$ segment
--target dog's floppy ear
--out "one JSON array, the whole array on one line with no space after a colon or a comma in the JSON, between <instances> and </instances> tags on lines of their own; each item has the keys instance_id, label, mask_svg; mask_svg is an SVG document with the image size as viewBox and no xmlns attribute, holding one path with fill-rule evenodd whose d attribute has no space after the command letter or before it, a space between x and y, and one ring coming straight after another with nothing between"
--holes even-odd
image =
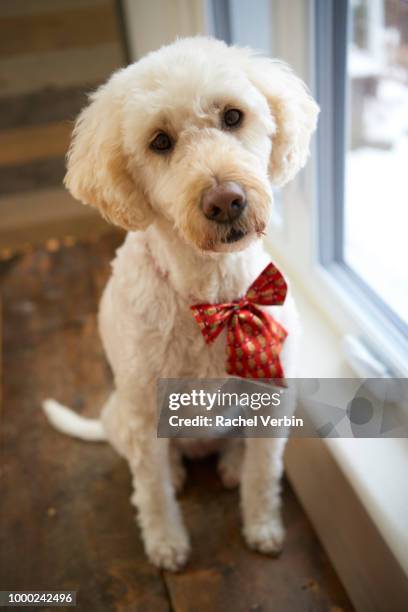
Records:
<instances>
[{"instance_id":1,"label":"dog's floppy ear","mask_svg":"<svg viewBox=\"0 0 408 612\"><path fill-rule=\"evenodd\" d=\"M120 77L120 73L112 78L91 95L89 105L80 114L75 125L67 158L67 171L64 183L74 197L84 203L97 207L107 220L127 230L138 230L146 228L152 220L153 212L137 179L131 174L127 158L122 149L121 128L121 115L122 109L120 92L116 82Z\"/></svg>"},{"instance_id":2,"label":"dog's floppy ear","mask_svg":"<svg viewBox=\"0 0 408 612\"><path fill-rule=\"evenodd\" d=\"M310 140L316 126L319 107L309 93L304 83L297 77L293 73L287 65L281 62L252 54L247 59L247 73L250 80L266 98L276 125L276 131L272 141L272 150L270 164L270 175L273 184L281 186L289 182L305 164L309 153Z\"/></svg>"}]
</instances>

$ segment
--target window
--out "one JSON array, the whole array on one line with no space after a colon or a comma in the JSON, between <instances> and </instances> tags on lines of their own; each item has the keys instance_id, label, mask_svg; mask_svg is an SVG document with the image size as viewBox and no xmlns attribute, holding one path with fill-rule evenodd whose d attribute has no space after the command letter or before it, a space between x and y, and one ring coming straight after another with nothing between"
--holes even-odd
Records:
<instances>
[{"instance_id":1,"label":"window","mask_svg":"<svg viewBox=\"0 0 408 612\"><path fill-rule=\"evenodd\" d=\"M257 0L256 7L254 11L254 5L252 0L212 0L208 3L209 23L209 29L212 34L230 44L248 45L260 50L267 54L271 54L272 44L272 6L270 0Z\"/></svg>"},{"instance_id":2,"label":"window","mask_svg":"<svg viewBox=\"0 0 408 612\"><path fill-rule=\"evenodd\" d=\"M395 322L404 332L408 333L408 249L406 237L408 224L408 193L406 172L408 167L408 4L395 0L353 0L350 9L347 63L348 101L344 209L344 261L384 303Z\"/></svg>"},{"instance_id":3,"label":"window","mask_svg":"<svg viewBox=\"0 0 408 612\"><path fill-rule=\"evenodd\" d=\"M408 276L406 268L408 257L406 233L408 218L406 170L408 155L408 4L397 0L317 0L315 6L317 92L322 109L319 136L318 180L319 238L319 257L321 262L347 289L357 305L366 310L366 321L387 332L406 354L408 331Z\"/></svg>"}]
</instances>

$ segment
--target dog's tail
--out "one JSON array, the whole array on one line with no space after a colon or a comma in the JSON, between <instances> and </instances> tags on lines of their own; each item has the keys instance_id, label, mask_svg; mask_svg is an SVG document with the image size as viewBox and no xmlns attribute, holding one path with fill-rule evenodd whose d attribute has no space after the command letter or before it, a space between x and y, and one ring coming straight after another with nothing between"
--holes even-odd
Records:
<instances>
[{"instance_id":1,"label":"dog's tail","mask_svg":"<svg viewBox=\"0 0 408 612\"><path fill-rule=\"evenodd\" d=\"M107 438L100 420L96 419L91 419L80 416L70 409L64 406L52 399L46 399L42 405L44 411L50 423L59 431L66 434L83 440L92 441L106 441Z\"/></svg>"}]
</instances>

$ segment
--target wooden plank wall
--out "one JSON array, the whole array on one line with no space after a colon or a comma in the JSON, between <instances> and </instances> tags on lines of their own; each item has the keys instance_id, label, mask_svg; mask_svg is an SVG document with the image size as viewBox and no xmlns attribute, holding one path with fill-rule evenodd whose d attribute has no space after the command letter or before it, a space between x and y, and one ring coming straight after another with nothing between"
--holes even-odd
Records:
<instances>
[{"instance_id":1,"label":"wooden plank wall","mask_svg":"<svg viewBox=\"0 0 408 612\"><path fill-rule=\"evenodd\" d=\"M10 249L39 242L45 239L70 233L80 235L103 231L107 226L92 209L83 207L67 195L62 185L66 153L74 118L86 102L86 94L97 86L125 62L124 45L119 26L117 3L113 0L3 0L0 4L0 250L7 256Z\"/></svg>"}]
</instances>

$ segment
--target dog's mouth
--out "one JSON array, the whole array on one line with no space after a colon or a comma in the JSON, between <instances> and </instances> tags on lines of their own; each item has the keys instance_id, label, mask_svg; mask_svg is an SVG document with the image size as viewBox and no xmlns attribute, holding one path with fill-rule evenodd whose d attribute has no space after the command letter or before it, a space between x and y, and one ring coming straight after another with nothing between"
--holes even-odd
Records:
<instances>
[{"instance_id":1,"label":"dog's mouth","mask_svg":"<svg viewBox=\"0 0 408 612\"><path fill-rule=\"evenodd\" d=\"M248 232L241 229L238 229L232 228L229 232L226 237L222 239L222 243L227 244L231 244L239 241L246 236Z\"/></svg>"}]
</instances>

